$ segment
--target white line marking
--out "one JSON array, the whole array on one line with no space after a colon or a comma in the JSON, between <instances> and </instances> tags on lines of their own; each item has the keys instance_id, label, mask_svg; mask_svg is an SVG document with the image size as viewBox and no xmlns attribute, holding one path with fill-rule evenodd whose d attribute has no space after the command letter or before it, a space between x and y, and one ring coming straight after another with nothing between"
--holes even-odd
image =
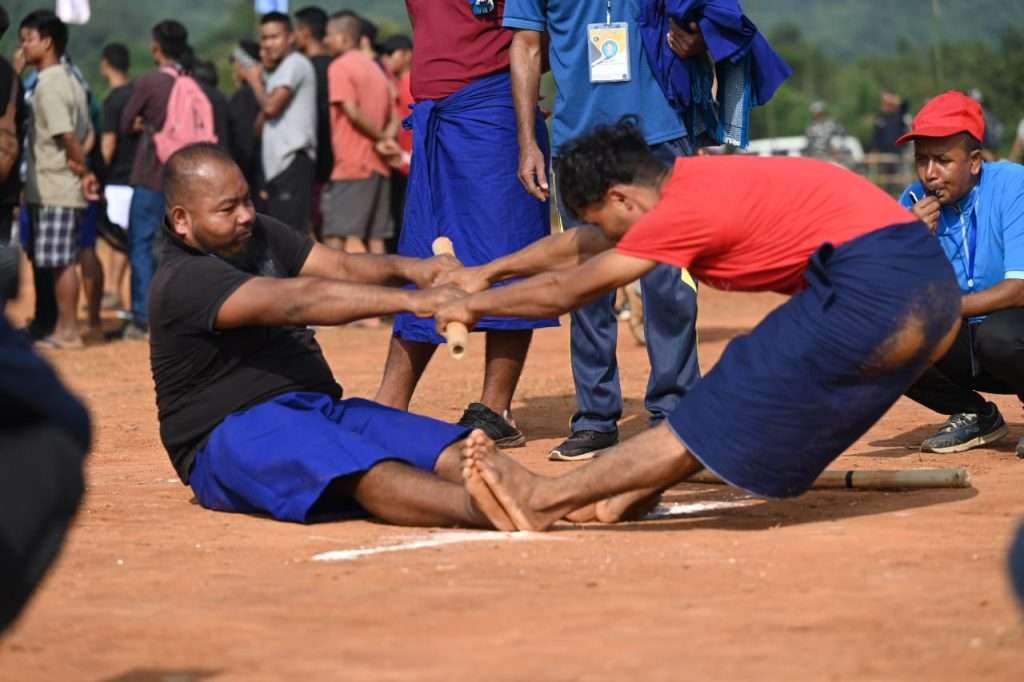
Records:
<instances>
[{"instance_id":1,"label":"white line marking","mask_svg":"<svg viewBox=\"0 0 1024 682\"><path fill-rule=\"evenodd\" d=\"M407 537L398 544L324 552L313 556L312 561L350 561L378 554L424 549L454 544L489 541L493 542L535 540L552 540L557 538L544 534L527 532L511 532L479 531L481 532L443 532L424 537Z\"/></svg>"},{"instance_id":2,"label":"white line marking","mask_svg":"<svg viewBox=\"0 0 1024 682\"><path fill-rule=\"evenodd\" d=\"M660 504L654 510L644 517L644 520L654 520L692 515L702 512L750 506L758 502L754 499L744 498L736 501L718 501L687 503Z\"/></svg>"}]
</instances>

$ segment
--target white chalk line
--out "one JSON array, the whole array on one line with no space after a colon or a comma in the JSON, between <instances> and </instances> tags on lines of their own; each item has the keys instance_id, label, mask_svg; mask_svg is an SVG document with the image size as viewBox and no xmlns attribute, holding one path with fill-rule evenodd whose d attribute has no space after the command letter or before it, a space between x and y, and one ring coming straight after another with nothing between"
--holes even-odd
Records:
<instances>
[{"instance_id":1,"label":"white chalk line","mask_svg":"<svg viewBox=\"0 0 1024 682\"><path fill-rule=\"evenodd\" d=\"M708 511L714 511L733 508L745 507L757 504L757 500L746 498L733 501L717 501L686 503L659 504L654 510L644 517L644 520L656 520L686 516Z\"/></svg>"},{"instance_id":2,"label":"white chalk line","mask_svg":"<svg viewBox=\"0 0 1024 682\"><path fill-rule=\"evenodd\" d=\"M477 542L529 541L536 540L553 540L558 538L546 534L527 532L502 532L492 531L464 532L454 531L433 534L429 536L408 538L396 544L331 551L317 554L312 557L312 561L350 561L379 554L418 550L457 544Z\"/></svg>"}]
</instances>

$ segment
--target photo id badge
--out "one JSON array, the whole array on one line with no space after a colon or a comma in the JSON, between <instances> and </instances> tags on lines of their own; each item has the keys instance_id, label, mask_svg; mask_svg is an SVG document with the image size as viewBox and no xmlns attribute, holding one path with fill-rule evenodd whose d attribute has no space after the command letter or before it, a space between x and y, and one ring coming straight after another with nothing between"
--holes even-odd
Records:
<instances>
[{"instance_id":1,"label":"photo id badge","mask_svg":"<svg viewBox=\"0 0 1024 682\"><path fill-rule=\"evenodd\" d=\"M590 65L590 79L592 83L625 82L630 80L630 69L628 24L624 22L615 23L589 24L587 33Z\"/></svg>"}]
</instances>

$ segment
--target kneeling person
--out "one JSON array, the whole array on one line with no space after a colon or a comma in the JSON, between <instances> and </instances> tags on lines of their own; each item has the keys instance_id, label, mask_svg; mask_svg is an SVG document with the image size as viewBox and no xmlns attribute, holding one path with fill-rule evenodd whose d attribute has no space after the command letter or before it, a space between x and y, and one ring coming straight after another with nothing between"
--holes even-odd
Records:
<instances>
[{"instance_id":1,"label":"kneeling person","mask_svg":"<svg viewBox=\"0 0 1024 682\"><path fill-rule=\"evenodd\" d=\"M1009 431L996 406L977 393L1014 394L1024 401L1024 292L1024 167L1010 162L984 162L981 154L986 124L981 106L973 99L959 92L948 92L929 101L915 117L912 131L900 138L900 144L913 140L915 163L919 180L907 188L900 200L931 228L953 267L961 290L963 324L951 350L921 377L906 395L940 414L951 415L934 435L923 441L921 450L940 453L960 452L1002 439ZM1017 445L1017 455L1024 457L1024 438Z\"/></svg>"},{"instance_id":2,"label":"kneeling person","mask_svg":"<svg viewBox=\"0 0 1024 682\"><path fill-rule=\"evenodd\" d=\"M473 504L460 479L458 446L467 429L356 399L345 400L308 325L328 325L403 311L426 314L457 293L449 287L429 288L439 274L458 265L452 258L422 260L372 255L353 256L315 244L310 237L254 211L242 172L226 153L212 144L187 147L171 157L165 169L166 246L150 291L151 359L163 442L182 481L192 487L200 504L209 509L268 514L279 520L303 522L369 513L393 524L491 526ZM422 291L397 288L409 281Z\"/></svg>"},{"instance_id":3,"label":"kneeling person","mask_svg":"<svg viewBox=\"0 0 1024 682\"><path fill-rule=\"evenodd\" d=\"M665 423L613 447L594 462L556 479L535 476L496 450L483 433L473 432L466 447L463 473L481 507L508 514L520 529L543 529L569 512L577 519L618 520L657 493L706 467L734 486L764 497L789 497L804 493L824 469L882 416L929 365L947 350L959 326L959 291L949 263L923 223L866 180L832 164L806 159L733 157L684 158L667 168L650 152L638 130L628 120L565 145L556 172L566 206L592 227L559 234L482 268L461 270L446 276L478 294L445 304L437 314L439 328L454 320L470 324L486 313L542 318L562 314L647 274L661 262L688 269L698 280L725 290L779 292L793 296L750 332L731 340L717 365L687 393ZM555 270L509 286L480 291L494 279Z\"/></svg>"}]
</instances>

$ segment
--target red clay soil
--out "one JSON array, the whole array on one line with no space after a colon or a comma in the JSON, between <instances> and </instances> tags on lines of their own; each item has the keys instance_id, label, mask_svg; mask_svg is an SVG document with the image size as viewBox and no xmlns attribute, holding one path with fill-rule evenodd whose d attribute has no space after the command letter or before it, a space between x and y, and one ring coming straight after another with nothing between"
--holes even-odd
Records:
<instances>
[{"instance_id":1,"label":"red clay soil","mask_svg":"<svg viewBox=\"0 0 1024 682\"><path fill-rule=\"evenodd\" d=\"M627 680L1023 680L1024 629L1006 579L1005 558L1011 532L1024 515L1024 464L1012 451L1022 431L1021 406L1015 399L996 399L1011 425L1010 437L988 449L947 456L921 455L916 446L942 419L904 399L836 464L844 468L968 467L975 489L908 492L816 491L792 501L753 501L664 520L609 527L560 525L544 539L495 536L475 542L368 555L350 561L314 562L312 556L327 551L387 546L448 531L400 528L362 521L304 526L202 510L177 480L160 445L145 343L130 341L49 355L71 386L89 402L98 429L94 450L88 461L88 496L56 568L15 628L0 643L0 680L126 680L183 682L197 680ZM567 329L538 332L513 412L530 441L513 455L542 472L558 473L570 465L547 463L545 453L565 435L573 404ZM373 396L387 349L388 330L345 328L317 332L349 396ZM461 364L439 354L412 406L430 416L453 421L479 392L481 359L478 345ZM729 338L750 329L780 298L702 293L701 358L711 368ZM629 435L644 427L642 399L647 360L622 327L619 355L627 404L622 430ZM668 492L668 502L723 502L743 497L720 486L685 485ZM11 314L23 321L28 301L20 301Z\"/></svg>"}]
</instances>

